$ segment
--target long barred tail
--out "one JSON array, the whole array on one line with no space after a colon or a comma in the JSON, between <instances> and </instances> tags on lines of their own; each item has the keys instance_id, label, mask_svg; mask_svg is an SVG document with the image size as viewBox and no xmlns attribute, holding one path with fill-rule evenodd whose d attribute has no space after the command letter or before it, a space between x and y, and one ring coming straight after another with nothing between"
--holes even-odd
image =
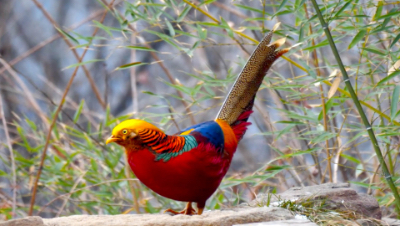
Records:
<instances>
[{"instance_id":1,"label":"long barred tail","mask_svg":"<svg viewBox=\"0 0 400 226\"><path fill-rule=\"evenodd\" d=\"M274 61L290 50L288 48L280 50L275 50L285 43L285 38L276 41L270 44L271 38L274 31L280 25L275 25L272 31L267 34L259 44L250 57L234 84L224 102L217 116L217 119L221 119L225 121L233 127L242 131L237 130L239 139L242 137L248 124L247 120L252 111L255 96L262 82L264 77Z\"/></svg>"}]
</instances>

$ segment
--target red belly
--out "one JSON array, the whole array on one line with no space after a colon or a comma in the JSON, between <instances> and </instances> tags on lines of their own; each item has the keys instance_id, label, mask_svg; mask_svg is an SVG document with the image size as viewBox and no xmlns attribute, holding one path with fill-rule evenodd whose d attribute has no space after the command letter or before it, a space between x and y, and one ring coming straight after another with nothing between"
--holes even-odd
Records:
<instances>
[{"instance_id":1,"label":"red belly","mask_svg":"<svg viewBox=\"0 0 400 226\"><path fill-rule=\"evenodd\" d=\"M184 153L176 157L172 157L169 161L165 162L163 160L155 161L155 155L148 150L132 151L127 151L129 156L128 159L130 166L138 179L144 184L155 192L165 197L179 201L194 202L205 202L214 192L218 187L222 179L225 175L231 162L232 156L227 156L223 157L214 150L210 150L205 147L200 145L199 147Z\"/></svg>"}]
</instances>

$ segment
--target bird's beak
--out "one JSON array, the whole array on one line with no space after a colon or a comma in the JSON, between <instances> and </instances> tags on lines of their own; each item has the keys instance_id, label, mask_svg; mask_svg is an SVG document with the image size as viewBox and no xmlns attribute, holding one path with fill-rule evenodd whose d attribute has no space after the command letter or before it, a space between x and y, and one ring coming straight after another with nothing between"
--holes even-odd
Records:
<instances>
[{"instance_id":1,"label":"bird's beak","mask_svg":"<svg viewBox=\"0 0 400 226\"><path fill-rule=\"evenodd\" d=\"M118 138L112 135L113 136L111 136L106 140L106 144L107 144L118 141L119 140L121 139L119 138Z\"/></svg>"}]
</instances>

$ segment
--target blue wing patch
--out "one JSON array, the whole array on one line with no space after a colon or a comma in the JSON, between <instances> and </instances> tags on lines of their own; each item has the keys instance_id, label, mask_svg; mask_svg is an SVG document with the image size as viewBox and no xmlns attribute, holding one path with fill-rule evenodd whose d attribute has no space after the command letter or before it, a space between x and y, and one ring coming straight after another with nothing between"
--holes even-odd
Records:
<instances>
[{"instance_id":1,"label":"blue wing patch","mask_svg":"<svg viewBox=\"0 0 400 226\"><path fill-rule=\"evenodd\" d=\"M183 153L189 151L198 146L199 142L210 143L218 150L218 152L222 153L224 146L224 135L222 130L218 123L214 121L207 121L187 128L174 135L185 137L185 143L182 149L176 152L168 152L157 154L155 160L158 161L162 159L165 162L169 161L172 158L182 154Z\"/></svg>"},{"instance_id":2,"label":"blue wing patch","mask_svg":"<svg viewBox=\"0 0 400 226\"><path fill-rule=\"evenodd\" d=\"M209 121L187 128L186 130L190 129L194 129L190 132L190 134L199 133L202 137L206 138L205 140L206 142L210 142L212 144L217 148L219 148L223 147L224 143L224 135L222 130L218 123L214 121Z\"/></svg>"}]
</instances>

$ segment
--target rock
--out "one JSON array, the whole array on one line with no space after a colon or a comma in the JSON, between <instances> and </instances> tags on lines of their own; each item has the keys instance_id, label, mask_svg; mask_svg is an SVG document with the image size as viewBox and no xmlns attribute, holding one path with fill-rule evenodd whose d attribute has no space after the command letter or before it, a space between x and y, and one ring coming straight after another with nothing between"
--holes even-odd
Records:
<instances>
[{"instance_id":1,"label":"rock","mask_svg":"<svg viewBox=\"0 0 400 226\"><path fill-rule=\"evenodd\" d=\"M11 220L3 222L0 223L0 226L44 226L44 223L41 217L36 216L32 216L30 217L26 217L24 218Z\"/></svg>"},{"instance_id":2,"label":"rock","mask_svg":"<svg viewBox=\"0 0 400 226\"><path fill-rule=\"evenodd\" d=\"M270 196L270 203L285 200L295 201L299 199L308 200L312 200L316 202L323 202L324 206L325 207L330 210L344 212L349 212L349 214L356 214L358 218L366 217L369 218L381 219L382 215L378 202L374 197L364 194L358 194L355 190L351 188L349 183L333 184L335 183L326 183L326 184L304 187L293 187L282 193L276 195ZM260 195L256 200L252 201L249 205L254 207L255 206L265 205L268 201L268 195Z\"/></svg>"},{"instance_id":3,"label":"rock","mask_svg":"<svg viewBox=\"0 0 400 226\"><path fill-rule=\"evenodd\" d=\"M384 224L381 225L394 226L400 226L400 220L391 218L384 217L383 219L382 217L382 222L383 220Z\"/></svg>"},{"instance_id":4,"label":"rock","mask_svg":"<svg viewBox=\"0 0 400 226\"><path fill-rule=\"evenodd\" d=\"M318 226L318 225L308 220L304 219L290 219L292 220L274 221L266 222L254 223L246 224L242 224L232 225L235 226L294 226L292 225L301 226Z\"/></svg>"},{"instance_id":5,"label":"rock","mask_svg":"<svg viewBox=\"0 0 400 226\"><path fill-rule=\"evenodd\" d=\"M179 226L216 226L230 226L235 224L239 224L255 222L274 221L293 219L293 215L288 210L274 207L259 207L255 208L240 208L225 210L206 211L201 215L190 216L182 215L171 216L167 214L137 214L115 215L78 215L48 219L43 219L45 226L77 226L81 225L88 226L99 226L103 225L112 226Z\"/></svg>"}]
</instances>

